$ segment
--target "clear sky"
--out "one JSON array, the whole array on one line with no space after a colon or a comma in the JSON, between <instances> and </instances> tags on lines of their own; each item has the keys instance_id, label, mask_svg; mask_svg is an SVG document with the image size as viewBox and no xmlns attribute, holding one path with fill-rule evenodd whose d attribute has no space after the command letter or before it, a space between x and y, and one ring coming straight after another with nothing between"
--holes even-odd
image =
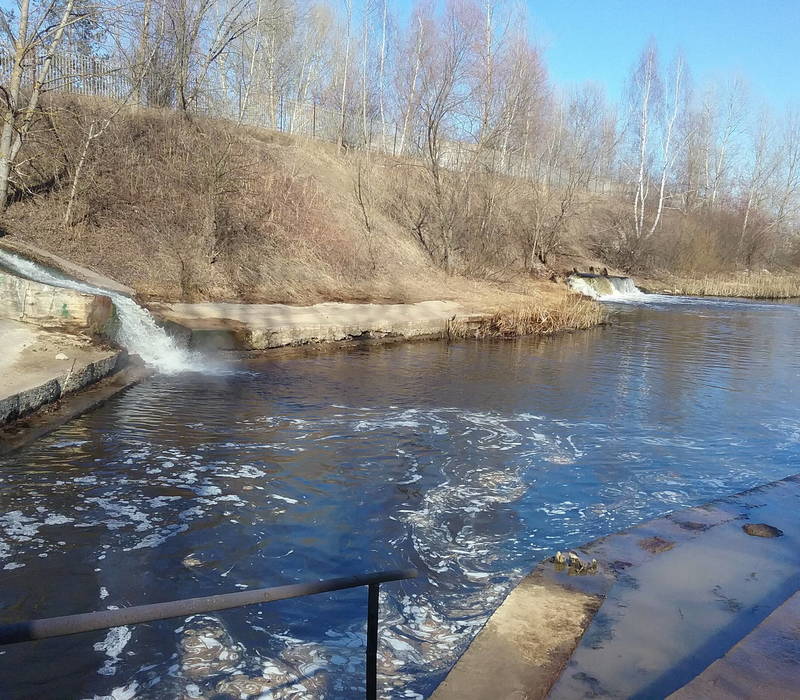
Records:
<instances>
[{"instance_id":1,"label":"clear sky","mask_svg":"<svg viewBox=\"0 0 800 700\"><path fill-rule=\"evenodd\" d=\"M525 0L533 37L545 50L546 63L554 80L561 85L590 80L605 86L610 97L618 98L635 59L650 36L654 37L665 60L677 49L683 50L696 84L702 84L704 80L741 74L751 86L753 98L779 110L788 104L800 104L800 0ZM407 8L413 0L395 0Z\"/></svg>"}]
</instances>

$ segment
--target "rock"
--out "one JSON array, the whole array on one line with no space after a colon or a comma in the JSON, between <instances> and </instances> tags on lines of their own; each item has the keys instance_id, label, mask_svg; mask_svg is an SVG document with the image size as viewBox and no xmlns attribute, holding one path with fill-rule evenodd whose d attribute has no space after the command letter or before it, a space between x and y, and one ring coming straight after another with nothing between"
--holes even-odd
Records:
<instances>
[{"instance_id":1,"label":"rock","mask_svg":"<svg viewBox=\"0 0 800 700\"><path fill-rule=\"evenodd\" d=\"M191 680L202 680L211 675L234 672L242 657L242 649L234 641L219 621L209 616L193 616L185 622L180 642L181 667L184 675Z\"/></svg>"},{"instance_id":2,"label":"rock","mask_svg":"<svg viewBox=\"0 0 800 700\"><path fill-rule=\"evenodd\" d=\"M193 568L202 565L202 561L196 557L192 555L188 555L182 560L182 564L188 568Z\"/></svg>"},{"instance_id":3,"label":"rock","mask_svg":"<svg viewBox=\"0 0 800 700\"><path fill-rule=\"evenodd\" d=\"M767 524L760 523L758 524L747 524L742 526L742 528L746 534L757 537L770 538L779 537L783 535L783 531Z\"/></svg>"},{"instance_id":4,"label":"rock","mask_svg":"<svg viewBox=\"0 0 800 700\"><path fill-rule=\"evenodd\" d=\"M55 355L55 359L60 360L69 360L68 356L61 352L60 352Z\"/></svg>"},{"instance_id":5,"label":"rock","mask_svg":"<svg viewBox=\"0 0 800 700\"><path fill-rule=\"evenodd\" d=\"M658 536L653 537L640 540L638 544L641 548L650 553L655 554L667 551L671 549L675 546L674 542Z\"/></svg>"}]
</instances>

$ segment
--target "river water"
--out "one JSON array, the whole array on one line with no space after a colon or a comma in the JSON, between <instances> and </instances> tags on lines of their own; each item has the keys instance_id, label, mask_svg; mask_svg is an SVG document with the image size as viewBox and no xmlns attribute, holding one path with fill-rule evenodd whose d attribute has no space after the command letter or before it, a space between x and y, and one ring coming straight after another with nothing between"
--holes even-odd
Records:
<instances>
[{"instance_id":1,"label":"river water","mask_svg":"<svg viewBox=\"0 0 800 700\"><path fill-rule=\"evenodd\" d=\"M0 621L57 615L414 565L421 578L382 586L381 684L386 697L426 698L509 589L544 556L678 508L695 505L800 471L800 306L788 304L647 297L641 302L613 306L613 325L559 337L505 342L415 343L242 362L226 374L156 376L0 463ZM364 589L12 647L0 652L1 698L171 698L254 697L271 685L280 698L349 698L363 695Z\"/></svg>"}]
</instances>

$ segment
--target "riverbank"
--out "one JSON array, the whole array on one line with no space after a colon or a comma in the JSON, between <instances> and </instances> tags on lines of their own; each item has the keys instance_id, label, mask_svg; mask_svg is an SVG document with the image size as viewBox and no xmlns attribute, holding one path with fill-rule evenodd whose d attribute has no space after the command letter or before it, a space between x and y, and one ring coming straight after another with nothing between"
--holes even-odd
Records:
<instances>
[{"instance_id":1,"label":"riverbank","mask_svg":"<svg viewBox=\"0 0 800 700\"><path fill-rule=\"evenodd\" d=\"M759 697L753 689L770 688L772 697L797 697L793 679L796 668L796 638L777 635L778 629L800 624L797 593L800 588L800 560L796 545L800 532L800 520L795 516L800 495L800 474L698 507L679 511L577 548L574 562L544 561L519 583L493 615L432 696L433 700L477 700L488 697L569 698L594 696L645 697L696 697L712 686L714 698Z\"/></svg>"},{"instance_id":2,"label":"riverbank","mask_svg":"<svg viewBox=\"0 0 800 700\"><path fill-rule=\"evenodd\" d=\"M358 340L475 337L517 337L531 335L547 335L562 331L585 329L602 323L606 317L599 303L568 293L562 293L544 297L524 297L518 294L513 306L494 306L479 298L465 303L436 300L405 304L354 304L330 302L298 307L279 304L183 303L155 303L148 306L189 347L207 350L264 350L282 347Z\"/></svg>"},{"instance_id":3,"label":"riverbank","mask_svg":"<svg viewBox=\"0 0 800 700\"><path fill-rule=\"evenodd\" d=\"M0 318L0 331L4 344L4 351L0 357L0 427L24 417L46 406L59 402L123 368L127 362L127 355L124 351L95 343L89 337L38 327L33 324Z\"/></svg>"},{"instance_id":4,"label":"riverbank","mask_svg":"<svg viewBox=\"0 0 800 700\"><path fill-rule=\"evenodd\" d=\"M695 278L672 275L644 276L637 279L641 288L649 292L681 296L732 297L759 299L781 299L800 298L800 273L771 273L763 270L762 272L715 275Z\"/></svg>"},{"instance_id":5,"label":"riverbank","mask_svg":"<svg viewBox=\"0 0 800 700\"><path fill-rule=\"evenodd\" d=\"M133 290L35 246L5 240L0 243L7 270L0 269L0 315L12 348L5 358L10 367L0 384L0 426L59 401L121 368L125 355L103 344L103 338L116 337L132 354L141 353L146 363L169 372L194 368L187 348L204 351L263 351L279 347L429 338L476 337L510 337L587 328L602 322L605 317L598 303L586 300L551 282L530 282L511 291L480 285L463 291L464 301L432 300L402 304L363 304L328 302L312 305L213 303L151 303L149 313L129 299ZM50 358L45 339L60 345ZM75 282L72 289L59 286L64 277ZM72 364L65 373L59 364L71 360Z\"/></svg>"}]
</instances>

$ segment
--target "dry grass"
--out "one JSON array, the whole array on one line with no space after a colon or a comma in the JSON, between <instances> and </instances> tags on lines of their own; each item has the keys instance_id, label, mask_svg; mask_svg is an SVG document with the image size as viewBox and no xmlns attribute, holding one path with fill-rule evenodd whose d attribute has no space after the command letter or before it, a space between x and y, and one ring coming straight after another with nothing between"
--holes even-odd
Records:
<instances>
[{"instance_id":1,"label":"dry grass","mask_svg":"<svg viewBox=\"0 0 800 700\"><path fill-rule=\"evenodd\" d=\"M766 299L800 298L800 274L758 272L709 276L698 278L671 277L655 281L645 281L644 286L653 291L690 296L731 297Z\"/></svg>"},{"instance_id":2,"label":"dry grass","mask_svg":"<svg viewBox=\"0 0 800 700\"><path fill-rule=\"evenodd\" d=\"M562 331L586 329L603 323L606 318L605 310L595 301L571 294L566 294L547 304L529 302L529 303L499 310L475 323L468 323L457 320L451 322L448 334L450 337L473 338L508 338L535 335L548 335Z\"/></svg>"}]
</instances>

